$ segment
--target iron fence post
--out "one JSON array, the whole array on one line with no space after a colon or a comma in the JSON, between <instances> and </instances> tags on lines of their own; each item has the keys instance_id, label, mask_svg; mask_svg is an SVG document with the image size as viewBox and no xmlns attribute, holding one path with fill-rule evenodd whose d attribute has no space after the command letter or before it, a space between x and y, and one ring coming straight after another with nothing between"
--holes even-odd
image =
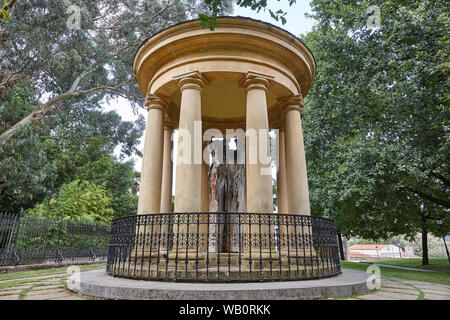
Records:
<instances>
[{"instance_id":1,"label":"iron fence post","mask_svg":"<svg viewBox=\"0 0 450 320\"><path fill-rule=\"evenodd\" d=\"M14 238L13 253L12 251L14 258L15 256L16 260L14 263L14 265L16 265L20 262L20 258L17 253L16 250L16 246L19 235L23 212L24 211L22 207L21 209L17 219L15 222L18 221L17 229L16 234ZM14 233L14 228L13 231ZM8 250L9 252L9 247Z\"/></svg>"},{"instance_id":2,"label":"iron fence post","mask_svg":"<svg viewBox=\"0 0 450 320\"><path fill-rule=\"evenodd\" d=\"M62 215L58 229L58 236L57 247L55 257L55 263L60 263L63 261L63 257L60 251L60 245L62 229L63 223L64 215Z\"/></svg>"},{"instance_id":3,"label":"iron fence post","mask_svg":"<svg viewBox=\"0 0 450 320\"><path fill-rule=\"evenodd\" d=\"M94 227L92 231L91 230L90 245L90 252L92 256L91 256L90 260L93 261L96 259L96 255L92 244L94 235L96 231L97 227L97 225L94 220Z\"/></svg>"}]
</instances>

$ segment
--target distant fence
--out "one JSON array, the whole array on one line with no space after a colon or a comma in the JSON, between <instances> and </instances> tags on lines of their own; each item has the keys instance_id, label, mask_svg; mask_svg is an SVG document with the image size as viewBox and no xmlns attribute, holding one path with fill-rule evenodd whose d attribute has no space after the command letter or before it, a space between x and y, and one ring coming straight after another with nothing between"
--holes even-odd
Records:
<instances>
[{"instance_id":1,"label":"distant fence","mask_svg":"<svg viewBox=\"0 0 450 320\"><path fill-rule=\"evenodd\" d=\"M43 218L27 216L22 214L10 214L0 213L0 266L7 266L29 264L52 263L60 263L64 261L89 260L94 260L107 257L108 251L110 228L110 224L104 224L75 221L66 218L56 219Z\"/></svg>"}]
</instances>

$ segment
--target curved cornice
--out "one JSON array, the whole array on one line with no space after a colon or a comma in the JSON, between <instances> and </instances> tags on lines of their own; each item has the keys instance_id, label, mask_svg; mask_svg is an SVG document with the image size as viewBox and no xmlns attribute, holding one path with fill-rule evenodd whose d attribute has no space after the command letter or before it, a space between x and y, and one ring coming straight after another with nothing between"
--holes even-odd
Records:
<instances>
[{"instance_id":1,"label":"curved cornice","mask_svg":"<svg viewBox=\"0 0 450 320\"><path fill-rule=\"evenodd\" d=\"M264 22L247 18L237 17L219 17L218 26L214 32L202 27L199 20L192 20L175 25L156 34L144 42L137 52L134 63L135 76L142 91L146 90L149 83L157 73L159 69L172 60L196 50L208 50L225 46L230 49L240 48L249 51L253 50L277 60L295 75L302 88L303 96L308 92L314 78L316 70L315 60L310 50L297 38L285 30ZM148 63L151 73L144 76L139 74L140 69ZM182 43L187 45L179 46L175 51L172 46ZM221 40L227 38L232 41Z\"/></svg>"}]
</instances>

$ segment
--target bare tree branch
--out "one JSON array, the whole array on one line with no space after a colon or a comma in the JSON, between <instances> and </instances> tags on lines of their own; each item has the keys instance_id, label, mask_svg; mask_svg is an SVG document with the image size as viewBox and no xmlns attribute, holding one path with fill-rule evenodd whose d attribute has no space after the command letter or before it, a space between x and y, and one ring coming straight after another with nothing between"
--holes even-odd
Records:
<instances>
[{"instance_id":1,"label":"bare tree branch","mask_svg":"<svg viewBox=\"0 0 450 320\"><path fill-rule=\"evenodd\" d=\"M128 92L121 90L122 87L131 82L135 78L131 78L120 84L114 87L108 86L100 86L96 87L86 90L81 90L75 91L79 84L82 79L88 74L92 72L91 70L85 72L76 78L72 84L71 88L64 93L54 97L50 99L39 108L35 110L28 115L20 121L11 127L0 135L0 145L4 145L16 132L26 125L35 120L44 117L47 112L51 110L54 105L68 98L92 93L102 91L112 91L124 94Z\"/></svg>"}]
</instances>

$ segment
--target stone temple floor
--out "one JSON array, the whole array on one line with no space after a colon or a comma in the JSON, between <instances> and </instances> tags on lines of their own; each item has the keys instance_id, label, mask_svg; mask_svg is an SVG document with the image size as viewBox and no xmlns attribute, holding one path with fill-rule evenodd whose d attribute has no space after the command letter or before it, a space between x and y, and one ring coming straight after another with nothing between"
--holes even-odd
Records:
<instances>
[{"instance_id":1,"label":"stone temple floor","mask_svg":"<svg viewBox=\"0 0 450 320\"><path fill-rule=\"evenodd\" d=\"M0 300L98 300L98 299L77 294L68 290L66 285L69 274L56 274L52 275L11 279L0 281ZM351 297L335 298L338 300L433 300L450 300L450 286L441 284L407 280L395 278L381 278L381 289L371 293Z\"/></svg>"}]
</instances>

